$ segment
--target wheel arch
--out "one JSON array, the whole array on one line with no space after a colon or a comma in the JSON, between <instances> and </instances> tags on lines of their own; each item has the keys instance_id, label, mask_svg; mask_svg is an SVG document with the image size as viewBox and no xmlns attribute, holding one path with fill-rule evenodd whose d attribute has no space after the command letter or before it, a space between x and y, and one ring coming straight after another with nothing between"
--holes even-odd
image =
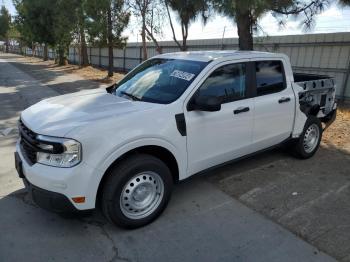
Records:
<instances>
[{"instance_id":1,"label":"wheel arch","mask_svg":"<svg viewBox=\"0 0 350 262\"><path fill-rule=\"evenodd\" d=\"M148 154L156 157L163 161L169 168L173 177L174 183L178 182L180 178L180 168L177 160L174 154L168 149L162 146L156 145L142 145L144 146L139 146L132 149L122 154L113 161L108 167L102 176L97 189L96 198L96 205L98 205L101 198L101 194L105 183L107 180L111 170L124 160L131 156L135 154Z\"/></svg>"}]
</instances>

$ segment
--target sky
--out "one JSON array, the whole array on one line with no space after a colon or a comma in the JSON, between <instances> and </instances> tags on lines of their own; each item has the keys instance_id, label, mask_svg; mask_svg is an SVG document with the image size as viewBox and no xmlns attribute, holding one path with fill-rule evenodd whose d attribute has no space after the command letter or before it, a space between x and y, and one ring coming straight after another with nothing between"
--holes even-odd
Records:
<instances>
[{"instance_id":1,"label":"sky","mask_svg":"<svg viewBox=\"0 0 350 262\"><path fill-rule=\"evenodd\" d=\"M267 14L259 20L259 26L264 30L257 33L262 36L285 35L290 35L310 33L350 32L350 7L344 8L333 3L326 11L317 16L315 26L309 31L304 31L300 26L300 20L296 20L293 18L288 19L286 25L281 29L275 19L271 14ZM201 21L197 21L191 24L189 30L189 35L188 39L199 39L222 38L224 29L225 29L224 38L238 37L235 23L231 20L225 17L218 15L213 16L204 27ZM141 41L139 33L139 27L135 18L132 18L130 24L123 34L129 38L128 42L137 42ZM165 24L163 31L163 35L157 38L160 40L172 40L172 35L169 24ZM11 0L0 0L1 4L5 5L12 15L16 15L16 11ZM181 29L177 22L176 14L172 13L172 19L175 24L175 28L177 39L181 39Z\"/></svg>"}]
</instances>

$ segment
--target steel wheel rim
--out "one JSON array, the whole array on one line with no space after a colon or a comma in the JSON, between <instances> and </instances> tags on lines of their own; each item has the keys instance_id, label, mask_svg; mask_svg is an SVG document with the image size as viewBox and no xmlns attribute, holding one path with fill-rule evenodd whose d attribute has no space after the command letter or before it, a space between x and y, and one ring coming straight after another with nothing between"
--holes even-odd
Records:
<instances>
[{"instance_id":1,"label":"steel wheel rim","mask_svg":"<svg viewBox=\"0 0 350 262\"><path fill-rule=\"evenodd\" d=\"M315 124L313 124L309 126L304 135L303 145L306 153L310 153L314 151L318 144L318 142L320 134L319 127Z\"/></svg>"},{"instance_id":2,"label":"steel wheel rim","mask_svg":"<svg viewBox=\"0 0 350 262\"><path fill-rule=\"evenodd\" d=\"M131 219L141 219L146 217L153 213L158 207L163 198L164 194L164 185L163 181L160 176L156 173L152 171L148 171L146 172L138 173L127 182L124 187L121 194L120 199L120 205L122 213L127 217Z\"/></svg>"}]
</instances>

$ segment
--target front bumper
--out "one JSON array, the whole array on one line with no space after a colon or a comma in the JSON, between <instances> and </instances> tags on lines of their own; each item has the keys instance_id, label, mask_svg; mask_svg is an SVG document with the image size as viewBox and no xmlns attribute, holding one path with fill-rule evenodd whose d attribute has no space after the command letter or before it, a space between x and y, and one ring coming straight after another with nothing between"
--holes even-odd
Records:
<instances>
[{"instance_id":1,"label":"front bumper","mask_svg":"<svg viewBox=\"0 0 350 262\"><path fill-rule=\"evenodd\" d=\"M28 192L35 203L40 207L48 210L51 211L59 213L74 213L80 211L74 207L74 206L68 198L62 194L42 189L33 185L25 178L23 178L23 181L25 185Z\"/></svg>"},{"instance_id":2,"label":"front bumper","mask_svg":"<svg viewBox=\"0 0 350 262\"><path fill-rule=\"evenodd\" d=\"M83 162L74 167L68 168L61 168L53 167L36 163L32 165L29 164L21 151L20 143L18 142L16 146L16 168L18 170L19 175L24 181L35 202L42 207L57 212L61 212L81 210L89 210L95 208L97 190L99 182L97 179L99 176L99 171L87 165ZM85 197L85 202L81 203L75 203L72 199L78 197ZM19 160L22 164L17 164Z\"/></svg>"}]
</instances>

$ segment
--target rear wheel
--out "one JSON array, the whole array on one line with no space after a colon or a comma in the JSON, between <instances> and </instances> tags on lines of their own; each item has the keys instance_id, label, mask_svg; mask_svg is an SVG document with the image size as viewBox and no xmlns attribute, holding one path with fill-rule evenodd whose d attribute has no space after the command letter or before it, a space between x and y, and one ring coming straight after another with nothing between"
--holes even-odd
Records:
<instances>
[{"instance_id":1,"label":"rear wheel","mask_svg":"<svg viewBox=\"0 0 350 262\"><path fill-rule=\"evenodd\" d=\"M317 117L313 116L309 116L307 120L303 131L294 147L294 152L298 158L306 159L312 157L316 152L320 144L320 142L322 138L322 126L320 121Z\"/></svg>"},{"instance_id":2,"label":"rear wheel","mask_svg":"<svg viewBox=\"0 0 350 262\"><path fill-rule=\"evenodd\" d=\"M112 170L104 186L102 200L102 208L105 215L110 221L121 227L134 228L143 226L151 222L160 215L165 208L170 198L173 183L171 174L169 168L160 160L150 155L140 155L132 156L121 163Z\"/></svg>"}]
</instances>

